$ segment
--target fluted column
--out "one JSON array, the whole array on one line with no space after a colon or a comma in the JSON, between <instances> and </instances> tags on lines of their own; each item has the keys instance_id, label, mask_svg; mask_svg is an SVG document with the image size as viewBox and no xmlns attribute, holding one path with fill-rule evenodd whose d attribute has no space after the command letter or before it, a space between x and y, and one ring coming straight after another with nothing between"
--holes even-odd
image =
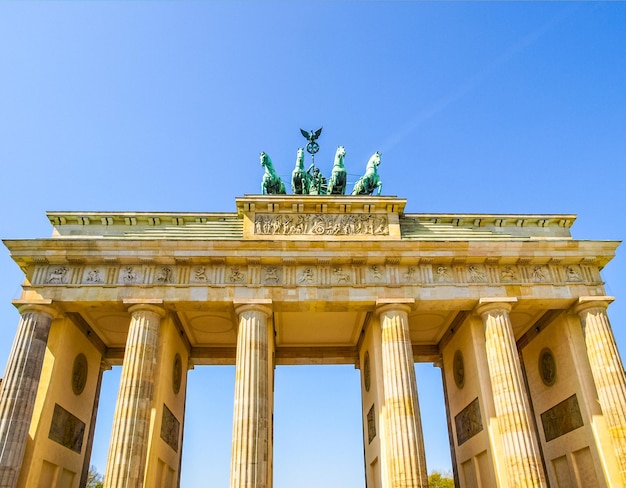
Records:
<instances>
[{"instance_id":1,"label":"fluted column","mask_svg":"<svg viewBox=\"0 0 626 488\"><path fill-rule=\"evenodd\" d=\"M12 488L16 486L20 472L27 440L47 344L51 323L56 314L52 306L27 304L19 308L21 317L0 389L0 488Z\"/></svg>"},{"instance_id":2,"label":"fluted column","mask_svg":"<svg viewBox=\"0 0 626 488\"><path fill-rule=\"evenodd\" d=\"M105 488L135 488L143 486L148 445L150 418L154 386L154 375L161 318L165 316L165 312L161 307L150 304L139 303L130 307L131 318L124 357L119 390L116 406L104 484Z\"/></svg>"},{"instance_id":3,"label":"fluted column","mask_svg":"<svg viewBox=\"0 0 626 488\"><path fill-rule=\"evenodd\" d=\"M485 330L486 354L500 436L503 448L503 457L510 486L534 488L547 486L537 438L531 422L522 373L517 349L509 316L512 306L517 300L513 298L495 298L491 299L481 299L476 311L482 318Z\"/></svg>"},{"instance_id":4,"label":"fluted column","mask_svg":"<svg viewBox=\"0 0 626 488\"><path fill-rule=\"evenodd\" d=\"M386 465L383 470L386 474L386 488L427 488L428 482L424 444L419 407L412 349L409 333L408 320L409 305L405 303L380 303L376 310L380 318L382 343L381 343L384 402L383 428L384 436L381 457Z\"/></svg>"},{"instance_id":5,"label":"fluted column","mask_svg":"<svg viewBox=\"0 0 626 488\"><path fill-rule=\"evenodd\" d=\"M623 482L626 487L626 376L606 311L609 304L613 301L613 297L599 297L580 297L575 309L579 316L582 324L588 357L599 400L613 444Z\"/></svg>"},{"instance_id":6,"label":"fluted column","mask_svg":"<svg viewBox=\"0 0 626 488\"><path fill-rule=\"evenodd\" d=\"M273 311L266 303L240 304L235 309L239 319L239 325L237 339L236 368L230 484L230 488L271 488L272 482L271 472L272 448L272 378L273 359L271 355L274 337L267 320Z\"/></svg>"}]
</instances>

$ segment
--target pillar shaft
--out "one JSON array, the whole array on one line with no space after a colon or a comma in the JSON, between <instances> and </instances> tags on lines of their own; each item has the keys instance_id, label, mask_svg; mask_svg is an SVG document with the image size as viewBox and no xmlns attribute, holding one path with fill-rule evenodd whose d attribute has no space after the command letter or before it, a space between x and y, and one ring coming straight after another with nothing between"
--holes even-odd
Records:
<instances>
[{"instance_id":1,"label":"pillar shaft","mask_svg":"<svg viewBox=\"0 0 626 488\"><path fill-rule=\"evenodd\" d=\"M236 309L239 319L239 325L237 342L235 389L230 488L271 488L272 430L271 406L272 384L273 378L270 372L273 365L271 354L274 334L269 330L268 318L271 313L269 307L258 305L242 305Z\"/></svg>"},{"instance_id":2,"label":"pillar shaft","mask_svg":"<svg viewBox=\"0 0 626 488\"><path fill-rule=\"evenodd\" d=\"M49 307L27 305L21 309L21 318L0 389L0 488L12 488L17 485L27 440L47 344L50 327L55 311Z\"/></svg>"},{"instance_id":3,"label":"pillar shaft","mask_svg":"<svg viewBox=\"0 0 626 488\"><path fill-rule=\"evenodd\" d=\"M105 488L134 488L143 486L145 472L154 383L154 379L160 322L165 313L159 306L141 304L130 307L131 319L124 357L119 390L104 483Z\"/></svg>"},{"instance_id":4,"label":"pillar shaft","mask_svg":"<svg viewBox=\"0 0 626 488\"><path fill-rule=\"evenodd\" d=\"M482 318L485 330L486 352L489 374L492 386L494 404L503 450L503 458L506 468L510 486L534 488L547 486L536 435L531 423L520 363L509 315L512 299L502 301L482 301L477 311Z\"/></svg>"},{"instance_id":5,"label":"pillar shaft","mask_svg":"<svg viewBox=\"0 0 626 488\"><path fill-rule=\"evenodd\" d=\"M384 412L383 419L384 445L381 457L385 465L384 470L388 488L409 488L428 487L428 481L424 445L413 358L408 325L408 306L400 304L382 305L378 310L381 322L383 387L384 395Z\"/></svg>"},{"instance_id":6,"label":"pillar shaft","mask_svg":"<svg viewBox=\"0 0 626 488\"><path fill-rule=\"evenodd\" d=\"M606 311L608 305L612 299L608 297L605 301L593 296L586 300L583 296L576 308L582 324L588 357L601 408L610 434L623 483L626 487L626 376Z\"/></svg>"}]
</instances>

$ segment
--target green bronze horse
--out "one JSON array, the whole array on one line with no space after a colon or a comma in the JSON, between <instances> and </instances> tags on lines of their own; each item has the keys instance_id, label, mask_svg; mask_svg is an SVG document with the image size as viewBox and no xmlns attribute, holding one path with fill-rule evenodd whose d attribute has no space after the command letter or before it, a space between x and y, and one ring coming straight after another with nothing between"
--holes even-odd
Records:
<instances>
[{"instance_id":1,"label":"green bronze horse","mask_svg":"<svg viewBox=\"0 0 626 488\"><path fill-rule=\"evenodd\" d=\"M280 177L276 174L270 157L264 152L260 152L260 163L265 169L262 181L262 194L286 194L285 186Z\"/></svg>"},{"instance_id":2,"label":"green bronze horse","mask_svg":"<svg viewBox=\"0 0 626 488\"><path fill-rule=\"evenodd\" d=\"M291 185L293 194L309 194L311 180L311 176L304 168L304 148L299 148L297 152L297 156L294 170L292 172L292 176Z\"/></svg>"},{"instance_id":3,"label":"green bronze horse","mask_svg":"<svg viewBox=\"0 0 626 488\"><path fill-rule=\"evenodd\" d=\"M336 152L333 167L328 186L328 194L335 195L343 195L345 194L347 179L347 172L344 165L344 160L346 152L344 146L339 146Z\"/></svg>"},{"instance_id":4,"label":"green bronze horse","mask_svg":"<svg viewBox=\"0 0 626 488\"><path fill-rule=\"evenodd\" d=\"M351 195L371 195L376 188L377 190L377 195L380 195L382 190L382 183L379 178L377 168L380 164L381 160L381 156L380 152L376 152L369 160L367 164L365 173L355 184Z\"/></svg>"}]
</instances>

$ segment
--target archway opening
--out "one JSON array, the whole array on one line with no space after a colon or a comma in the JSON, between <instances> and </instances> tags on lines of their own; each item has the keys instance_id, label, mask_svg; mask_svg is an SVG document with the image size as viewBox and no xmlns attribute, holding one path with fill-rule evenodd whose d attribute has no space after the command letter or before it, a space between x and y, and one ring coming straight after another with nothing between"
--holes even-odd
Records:
<instances>
[{"instance_id":1,"label":"archway opening","mask_svg":"<svg viewBox=\"0 0 626 488\"><path fill-rule=\"evenodd\" d=\"M325 365L321 366L277 366L275 373L274 432L274 488L317 488L321 486L333 488L363 488L365 484L361 414L360 372L352 366L340 365Z\"/></svg>"},{"instance_id":2,"label":"archway opening","mask_svg":"<svg viewBox=\"0 0 626 488\"><path fill-rule=\"evenodd\" d=\"M103 372L98 408L90 461L90 467L94 468L96 472L103 476L105 472L116 404L120 383L122 366L114 366L111 370L107 370Z\"/></svg>"},{"instance_id":3,"label":"archway opening","mask_svg":"<svg viewBox=\"0 0 626 488\"><path fill-rule=\"evenodd\" d=\"M229 487L232 436L233 408L235 374L235 366L213 366L198 366L188 374L186 405L180 486L186 488Z\"/></svg>"},{"instance_id":4,"label":"archway opening","mask_svg":"<svg viewBox=\"0 0 626 488\"><path fill-rule=\"evenodd\" d=\"M426 455L426 462L429 475L435 471L452 478L452 466L448 425L447 421L441 369L430 363L415 363L415 369L418 395Z\"/></svg>"}]
</instances>

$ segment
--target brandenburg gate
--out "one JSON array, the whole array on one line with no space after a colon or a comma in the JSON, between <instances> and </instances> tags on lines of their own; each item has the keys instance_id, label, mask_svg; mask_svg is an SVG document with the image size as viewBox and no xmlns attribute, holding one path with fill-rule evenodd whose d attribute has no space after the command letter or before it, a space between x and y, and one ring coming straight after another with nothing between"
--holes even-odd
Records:
<instances>
[{"instance_id":1,"label":"brandenburg gate","mask_svg":"<svg viewBox=\"0 0 626 488\"><path fill-rule=\"evenodd\" d=\"M4 241L25 276L21 297L16 302L21 318L0 393L0 487L83 487L89 464L102 374L113 365L123 365L105 476L105 487L174 487L179 485L188 369L198 365L236 365L231 472L231 488L270 488L272 484L273 377L275 365L314 364L352 364L361 371L364 460L366 488L410 488L428 485L414 362L431 362L441 368L455 480L459 487L626 487L626 378L606 311L614 297L606 296L600 271L613 258L618 242L573 240L570 231L574 215L406 214L404 199L384 196L270 195L237 197L234 213L47 213L53 229L51 238Z\"/></svg>"}]
</instances>

